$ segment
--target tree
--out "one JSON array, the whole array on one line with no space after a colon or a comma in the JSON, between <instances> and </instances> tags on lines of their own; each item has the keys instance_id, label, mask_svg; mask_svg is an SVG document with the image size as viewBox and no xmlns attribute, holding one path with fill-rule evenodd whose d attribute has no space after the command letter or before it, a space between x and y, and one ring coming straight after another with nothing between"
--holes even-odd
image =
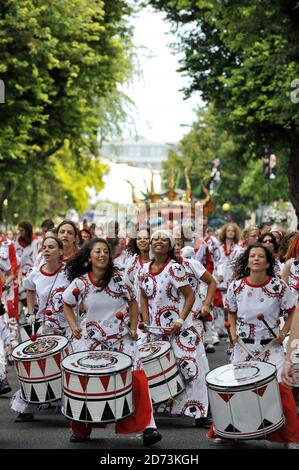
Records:
<instances>
[{"instance_id":1,"label":"tree","mask_svg":"<svg viewBox=\"0 0 299 470\"><path fill-rule=\"evenodd\" d=\"M242 136L251 148L251 158L259 158L265 147L271 145L271 151L278 155L277 148L288 148L289 156L287 166L291 201L299 218L299 109L294 88L294 82L299 76L299 52L298 48L299 34L298 24L299 12L297 0L187 0L148 0L154 7L165 12L167 17L179 31L180 42L178 48L185 53L180 70L190 77L190 85L186 90L186 95L199 90L205 100L215 102L216 112L233 134Z\"/></svg>"},{"instance_id":2,"label":"tree","mask_svg":"<svg viewBox=\"0 0 299 470\"><path fill-rule=\"evenodd\" d=\"M3 202L17 189L15 185L24 172L24 168L30 168L33 177L35 168L44 168L47 175L54 166L49 162L49 158L65 148L65 141L72 142L68 149L79 170L81 159L83 167L86 162L85 156L91 153L96 155L98 128L105 129L105 125L108 121L109 107L113 109L113 116L119 117L120 109L120 94L117 86L126 81L132 72L132 56L131 29L127 22L127 16L133 11L129 1L121 0L57 0L51 3L40 0L0 0L0 50L1 54L0 77L5 83L5 104L0 104L0 170L1 174L0 191L0 217L2 212Z\"/></svg>"},{"instance_id":3,"label":"tree","mask_svg":"<svg viewBox=\"0 0 299 470\"><path fill-rule=\"evenodd\" d=\"M168 154L168 160L163 164L164 172L164 180L168 180L174 169L176 173L176 187L185 189L184 169L188 166L193 195L200 198L204 197L202 190L204 184L209 187L211 180L212 161L218 157L220 162L221 181L212 195L215 206L215 213L221 213L223 204L227 202L231 205L231 215L236 222L242 225L245 219L249 217L251 211L258 208L259 203L266 204L277 199L288 200L287 179L284 170L286 156L280 151L278 161L279 161L276 179L272 181L265 181L262 175L262 158L255 160L250 159L250 150L242 139L231 136L217 116L214 106L210 104L208 108L198 109L196 121L192 125L190 132L185 135L178 145L176 151L170 150Z\"/></svg>"}]
</instances>

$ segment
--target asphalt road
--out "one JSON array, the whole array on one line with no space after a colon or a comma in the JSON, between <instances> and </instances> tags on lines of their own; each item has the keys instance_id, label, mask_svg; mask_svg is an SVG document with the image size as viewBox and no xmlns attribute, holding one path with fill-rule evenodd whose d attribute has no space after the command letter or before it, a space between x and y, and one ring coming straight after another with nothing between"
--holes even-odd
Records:
<instances>
[{"instance_id":1,"label":"asphalt road","mask_svg":"<svg viewBox=\"0 0 299 470\"><path fill-rule=\"evenodd\" d=\"M123 436L115 434L113 425L105 429L93 429L90 441L82 443L73 443L69 442L70 432L68 428L67 421L61 413L45 412L35 415L34 421L29 423L14 423L16 415L10 408L10 398L18 388L17 380L13 366L9 366L9 381L14 391L8 394L0 396L0 449L79 449L90 449L105 450L124 449L128 451L135 449L144 450L141 436ZM158 451L174 449L178 450L183 449L194 450L223 448L230 449L282 449L282 445L269 443L259 440L240 441L227 444L212 444L206 437L207 430L194 427L194 419L181 417L161 417L156 418L158 428L164 438L152 448ZM216 352L208 355L211 369L227 363L226 342L222 342L216 346Z\"/></svg>"}]
</instances>

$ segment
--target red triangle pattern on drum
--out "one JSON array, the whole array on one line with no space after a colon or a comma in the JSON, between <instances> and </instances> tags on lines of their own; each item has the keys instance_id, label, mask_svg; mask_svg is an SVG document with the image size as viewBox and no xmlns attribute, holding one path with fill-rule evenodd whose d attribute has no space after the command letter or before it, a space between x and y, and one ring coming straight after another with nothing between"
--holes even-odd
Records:
<instances>
[{"instance_id":1,"label":"red triangle pattern on drum","mask_svg":"<svg viewBox=\"0 0 299 470\"><path fill-rule=\"evenodd\" d=\"M258 389L252 390L253 392L257 394L261 397L263 396L267 388L267 385L264 386Z\"/></svg>"},{"instance_id":2,"label":"red triangle pattern on drum","mask_svg":"<svg viewBox=\"0 0 299 470\"><path fill-rule=\"evenodd\" d=\"M85 393L88 384L89 378L88 376L79 376L80 383L83 390Z\"/></svg>"},{"instance_id":3,"label":"red triangle pattern on drum","mask_svg":"<svg viewBox=\"0 0 299 470\"><path fill-rule=\"evenodd\" d=\"M15 360L14 363L16 369L19 374L19 362Z\"/></svg>"},{"instance_id":4,"label":"red triangle pattern on drum","mask_svg":"<svg viewBox=\"0 0 299 470\"><path fill-rule=\"evenodd\" d=\"M167 358L170 363L170 357L171 355L170 350L166 355Z\"/></svg>"},{"instance_id":5,"label":"red triangle pattern on drum","mask_svg":"<svg viewBox=\"0 0 299 470\"><path fill-rule=\"evenodd\" d=\"M126 385L127 376L127 372L124 372L120 374L121 376L122 381L124 386Z\"/></svg>"},{"instance_id":6,"label":"red triangle pattern on drum","mask_svg":"<svg viewBox=\"0 0 299 470\"><path fill-rule=\"evenodd\" d=\"M67 386L68 388L69 384L70 378L70 373L66 371L65 372L65 378Z\"/></svg>"},{"instance_id":7,"label":"red triangle pattern on drum","mask_svg":"<svg viewBox=\"0 0 299 470\"><path fill-rule=\"evenodd\" d=\"M53 357L59 369L60 369L61 359L60 353L57 354L53 356L55 357Z\"/></svg>"},{"instance_id":8,"label":"red triangle pattern on drum","mask_svg":"<svg viewBox=\"0 0 299 470\"><path fill-rule=\"evenodd\" d=\"M23 361L23 365L27 373L28 377L30 377L31 361Z\"/></svg>"},{"instance_id":9,"label":"red triangle pattern on drum","mask_svg":"<svg viewBox=\"0 0 299 470\"><path fill-rule=\"evenodd\" d=\"M37 362L43 374L45 375L46 361L46 359L39 359Z\"/></svg>"},{"instance_id":10,"label":"red triangle pattern on drum","mask_svg":"<svg viewBox=\"0 0 299 470\"><path fill-rule=\"evenodd\" d=\"M102 376L104 377L100 377L100 380L105 390L107 390L109 385L110 377L111 376Z\"/></svg>"},{"instance_id":11,"label":"red triangle pattern on drum","mask_svg":"<svg viewBox=\"0 0 299 470\"><path fill-rule=\"evenodd\" d=\"M226 402L228 402L234 395L235 394L222 393L218 393L219 396Z\"/></svg>"}]
</instances>

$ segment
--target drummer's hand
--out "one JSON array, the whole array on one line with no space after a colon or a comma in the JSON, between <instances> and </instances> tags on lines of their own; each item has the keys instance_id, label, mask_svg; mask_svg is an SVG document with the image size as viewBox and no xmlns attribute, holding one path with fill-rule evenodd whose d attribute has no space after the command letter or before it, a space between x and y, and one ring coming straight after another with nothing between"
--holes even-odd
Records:
<instances>
[{"instance_id":1,"label":"drummer's hand","mask_svg":"<svg viewBox=\"0 0 299 470\"><path fill-rule=\"evenodd\" d=\"M26 319L28 324L30 325L34 324L36 319L34 314L28 314L30 313L26 314Z\"/></svg>"},{"instance_id":2,"label":"drummer's hand","mask_svg":"<svg viewBox=\"0 0 299 470\"><path fill-rule=\"evenodd\" d=\"M130 335L132 338L132 339L136 341L138 338L137 329L130 329Z\"/></svg>"},{"instance_id":3,"label":"drummer's hand","mask_svg":"<svg viewBox=\"0 0 299 470\"><path fill-rule=\"evenodd\" d=\"M282 344L282 343L284 340L286 336L286 335L287 334L282 331L280 331L277 335L275 340L276 340L277 343Z\"/></svg>"},{"instance_id":4,"label":"drummer's hand","mask_svg":"<svg viewBox=\"0 0 299 470\"><path fill-rule=\"evenodd\" d=\"M170 332L168 333L170 334L174 334L178 333L181 329L182 328L182 324L179 322L174 322L172 326L172 328Z\"/></svg>"},{"instance_id":5,"label":"drummer's hand","mask_svg":"<svg viewBox=\"0 0 299 470\"><path fill-rule=\"evenodd\" d=\"M72 336L77 339L80 339L81 337L81 330L77 325L73 327L71 327L72 332Z\"/></svg>"},{"instance_id":6,"label":"drummer's hand","mask_svg":"<svg viewBox=\"0 0 299 470\"><path fill-rule=\"evenodd\" d=\"M208 316L210 313L210 309L207 305L203 304L201 308L201 316L204 317Z\"/></svg>"},{"instance_id":7,"label":"drummer's hand","mask_svg":"<svg viewBox=\"0 0 299 470\"><path fill-rule=\"evenodd\" d=\"M286 387L293 388L296 383L296 376L294 366L290 361L285 361L282 376L282 382Z\"/></svg>"}]
</instances>

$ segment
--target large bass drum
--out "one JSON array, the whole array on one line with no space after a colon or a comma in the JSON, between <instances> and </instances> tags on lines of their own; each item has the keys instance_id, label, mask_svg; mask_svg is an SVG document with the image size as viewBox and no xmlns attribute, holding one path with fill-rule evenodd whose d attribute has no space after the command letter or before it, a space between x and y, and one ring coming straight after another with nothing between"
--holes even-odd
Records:
<instances>
[{"instance_id":1,"label":"large bass drum","mask_svg":"<svg viewBox=\"0 0 299 470\"><path fill-rule=\"evenodd\" d=\"M185 388L183 379L175 359L173 351L169 342L165 341L156 341L145 344L139 346L139 351L144 370L148 380L149 388L152 401L154 405L164 402L178 395L183 392Z\"/></svg>"},{"instance_id":2,"label":"large bass drum","mask_svg":"<svg viewBox=\"0 0 299 470\"><path fill-rule=\"evenodd\" d=\"M12 353L17 376L20 385L22 398L28 403L37 404L48 403L60 399L62 387L61 382L61 362L64 357L70 353L68 338L58 335L47 335L38 337L35 341L29 340L21 343L15 347Z\"/></svg>"},{"instance_id":3,"label":"large bass drum","mask_svg":"<svg viewBox=\"0 0 299 470\"><path fill-rule=\"evenodd\" d=\"M210 371L206 376L209 399L215 432L218 435L225 438L242 439L255 439L270 433L282 427L284 423L284 419L277 377L276 367L273 364L256 361L248 361L223 366Z\"/></svg>"},{"instance_id":4,"label":"large bass drum","mask_svg":"<svg viewBox=\"0 0 299 470\"><path fill-rule=\"evenodd\" d=\"M116 422L130 416L134 412L132 388L132 361L131 357L123 353L111 351L85 351L72 354L62 361L63 381L62 413L68 418L75 421L87 423L107 423Z\"/></svg>"}]
</instances>

